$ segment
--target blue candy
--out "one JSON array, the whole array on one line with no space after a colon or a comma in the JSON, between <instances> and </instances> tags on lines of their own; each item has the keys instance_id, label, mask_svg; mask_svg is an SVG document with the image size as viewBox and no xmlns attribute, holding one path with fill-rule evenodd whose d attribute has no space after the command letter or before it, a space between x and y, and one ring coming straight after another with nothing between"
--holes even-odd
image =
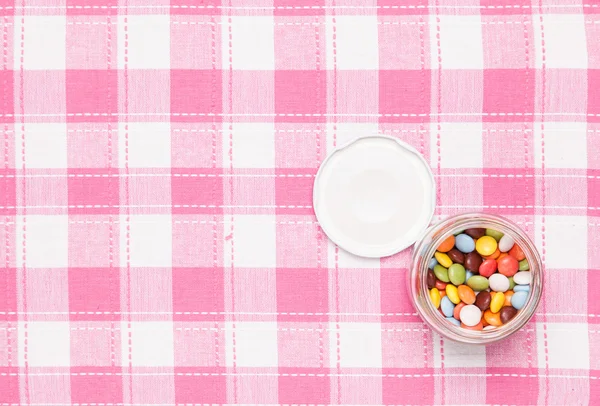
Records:
<instances>
[{"instance_id":1,"label":"blue candy","mask_svg":"<svg viewBox=\"0 0 600 406\"><path fill-rule=\"evenodd\" d=\"M454 315L453 314L455 306L450 300L447 296L444 296L441 301L441 305L440 305L442 312L446 317L450 317Z\"/></svg>"},{"instance_id":2,"label":"blue candy","mask_svg":"<svg viewBox=\"0 0 600 406\"><path fill-rule=\"evenodd\" d=\"M474 273L468 270L466 272L466 276L465 281L467 281L470 277L474 276Z\"/></svg>"},{"instance_id":3,"label":"blue candy","mask_svg":"<svg viewBox=\"0 0 600 406\"><path fill-rule=\"evenodd\" d=\"M465 234L459 234L459 235L455 237L455 245L458 250L464 253L468 253L472 252L475 248L475 243L473 239L469 236Z\"/></svg>"},{"instance_id":4,"label":"blue candy","mask_svg":"<svg viewBox=\"0 0 600 406\"><path fill-rule=\"evenodd\" d=\"M524 307L529 295L529 292L525 291L518 291L513 294L513 295L511 299L511 304L515 309L519 310Z\"/></svg>"},{"instance_id":5,"label":"blue candy","mask_svg":"<svg viewBox=\"0 0 600 406\"><path fill-rule=\"evenodd\" d=\"M455 326L460 326L461 324L461 322L453 317L446 317L446 321L447 320L451 323L457 325Z\"/></svg>"},{"instance_id":6,"label":"blue candy","mask_svg":"<svg viewBox=\"0 0 600 406\"><path fill-rule=\"evenodd\" d=\"M438 262L435 258L431 258L430 262L429 263L429 269L433 270L433 269L438 263Z\"/></svg>"},{"instance_id":7,"label":"blue candy","mask_svg":"<svg viewBox=\"0 0 600 406\"><path fill-rule=\"evenodd\" d=\"M517 285L513 288L514 292L529 292L530 290L530 285Z\"/></svg>"}]
</instances>

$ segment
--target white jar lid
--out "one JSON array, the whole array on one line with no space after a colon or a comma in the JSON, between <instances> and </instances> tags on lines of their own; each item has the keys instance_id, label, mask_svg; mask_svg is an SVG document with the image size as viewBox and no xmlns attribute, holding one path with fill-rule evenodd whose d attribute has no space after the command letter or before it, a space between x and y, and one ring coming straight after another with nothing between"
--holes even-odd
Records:
<instances>
[{"instance_id":1,"label":"white jar lid","mask_svg":"<svg viewBox=\"0 0 600 406\"><path fill-rule=\"evenodd\" d=\"M435 209L436 189L432 171L422 156L411 146L397 139L385 136L370 136L359 138L331 153L321 165L315 179L313 190L313 204L316 216L323 230L331 240L345 250L359 256L375 258L387 256L400 252L414 243L430 223Z\"/></svg>"}]
</instances>

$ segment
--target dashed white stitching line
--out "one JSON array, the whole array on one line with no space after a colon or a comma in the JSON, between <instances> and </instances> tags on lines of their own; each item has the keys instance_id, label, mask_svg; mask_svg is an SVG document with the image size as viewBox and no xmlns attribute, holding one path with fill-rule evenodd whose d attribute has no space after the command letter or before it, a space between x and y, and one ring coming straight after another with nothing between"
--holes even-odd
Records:
<instances>
[{"instance_id":1,"label":"dashed white stitching line","mask_svg":"<svg viewBox=\"0 0 600 406\"><path fill-rule=\"evenodd\" d=\"M386 133L399 133L403 134L428 133L432 131L428 129L382 129L370 131L371 134ZM534 129L493 129L479 128L476 132L493 133L533 133ZM328 131L324 129L273 129L272 133L304 133L309 134L324 133ZM118 129L113 129L103 128L101 129L67 129L66 133L89 133L91 134L113 132L118 132ZM177 133L210 133L217 132L222 133L226 131L222 129L171 129L170 132ZM584 130L576 128L547 128L544 132L575 132L600 133L600 129L588 129ZM0 129L0 133L14 133L18 131L9 129L7 130ZM64 131L49 131L44 134L64 134ZM149 129L144 131L152 133L157 132L163 133L163 130ZM462 133L465 131L452 129L449 133ZM250 136L255 133L249 132Z\"/></svg>"},{"instance_id":2,"label":"dashed white stitching line","mask_svg":"<svg viewBox=\"0 0 600 406\"><path fill-rule=\"evenodd\" d=\"M200 220L191 220L187 221L183 220L176 220L172 222L175 224L230 224L226 221ZM120 224L126 222L121 222L117 220L113 221L109 221L91 220L88 221L84 220L79 221L75 220L71 220L68 224ZM312 225L319 223L315 221L276 221L276 220L271 223L282 225ZM158 221L140 221L135 224L154 224L158 223ZM13 225L17 223L10 221L8 222L0 222L0 225L8 224L9 225Z\"/></svg>"},{"instance_id":3,"label":"dashed white stitching line","mask_svg":"<svg viewBox=\"0 0 600 406\"><path fill-rule=\"evenodd\" d=\"M61 312L56 311L36 312L10 312L0 311L0 315L19 315L23 314L34 315L118 315L123 314L146 315L225 315L237 314L235 315L270 316L284 315L293 316L340 316L344 317L349 316L389 317L404 316L417 316L417 313L364 313L352 312L344 313L322 312L244 312L240 311L236 312L199 312L157 311L153 312L133 311L129 312L125 311L83 311ZM600 314L570 313L535 313L539 315L556 316L583 317L600 318Z\"/></svg>"},{"instance_id":4,"label":"dashed white stitching line","mask_svg":"<svg viewBox=\"0 0 600 406\"><path fill-rule=\"evenodd\" d=\"M351 9L355 10L374 9L475 9L479 10L486 9L531 9L536 7L525 5L462 5L358 5L347 5L325 6L318 5L300 6L231 6L223 5L219 6L209 5L128 5L127 8L132 9L140 8L173 9L208 9L255 10L310 10L333 9ZM127 7L120 5L111 6L99 5L72 5L70 6L8 6L0 7L0 9L119 9ZM586 4L578 5L574 4L558 5L551 4L543 6L546 8L598 8L600 5L596 4Z\"/></svg>"},{"instance_id":5,"label":"dashed white stitching line","mask_svg":"<svg viewBox=\"0 0 600 406\"><path fill-rule=\"evenodd\" d=\"M217 178L222 177L226 178L233 177L266 178L312 178L317 175L311 174L243 174L183 174L161 173L148 173L126 174L122 173L108 174L68 174L28 174L6 175L0 175L0 178L66 178L97 178L120 177L188 177L211 178ZM471 174L451 173L447 174L433 175L436 177L463 177L486 178L539 178L543 177L550 178L565 178L569 179L574 178L600 179L600 175L555 174Z\"/></svg>"},{"instance_id":6,"label":"dashed white stitching line","mask_svg":"<svg viewBox=\"0 0 600 406\"><path fill-rule=\"evenodd\" d=\"M114 205L96 204L94 205L38 205L16 206L0 206L0 209L50 209L71 208L75 209L94 208L185 208L198 208L217 209L224 208L257 209L312 209L313 205L210 205L192 204L188 205L172 204L157 204L121 205ZM461 208L484 208L507 209L535 209L539 208L554 209L591 210L593 211L600 210L600 207L574 206L565 206L555 205L551 206L535 205L476 205L465 204L461 205L441 205L437 207L454 209Z\"/></svg>"},{"instance_id":7,"label":"dashed white stitching line","mask_svg":"<svg viewBox=\"0 0 600 406\"><path fill-rule=\"evenodd\" d=\"M275 377L279 376L288 377L351 377L371 377L408 378L436 377L440 376L471 377L510 377L533 378L542 377L576 379L600 379L600 377L589 376L588 374L582 375L567 375L557 374L553 375L535 374L524 374L474 373L455 373L433 374L407 374L357 373L294 373L240 372L232 373L228 372L218 373L207 373L159 372L154 373L150 372L143 373L111 372L104 373L100 372L95 373L89 372L30 372L28 376L131 376L223 376L270 376ZM0 376L21 376L26 375L23 373L0 373Z\"/></svg>"},{"instance_id":8,"label":"dashed white stitching line","mask_svg":"<svg viewBox=\"0 0 600 406\"><path fill-rule=\"evenodd\" d=\"M479 26L494 25L530 25L534 23L527 21L483 21L479 22L466 22L454 23L457 25L475 25ZM429 25L429 22L407 21L378 21L376 25L389 26L422 26ZM326 22L271 22L270 25L277 26L321 26L326 24ZM172 21L171 25L197 25L201 26L208 25L227 25L227 22L195 21ZM116 22L90 22L70 21L65 24L71 26L99 26L116 25L120 23ZM584 24L599 24L600 20L585 20ZM14 25L10 22L2 25ZM555 21L558 23L570 21L564 21Z\"/></svg>"},{"instance_id":9,"label":"dashed white stitching line","mask_svg":"<svg viewBox=\"0 0 600 406\"><path fill-rule=\"evenodd\" d=\"M250 208L271 209L282 208L297 209L312 208L312 205L213 205L191 204L187 205L175 204L169 205L165 204L161 205L117 205L95 204L93 205L38 205L16 206L0 206L1 209L25 209L48 208L128 208L126 207L135 208L210 208L208 209L217 208Z\"/></svg>"},{"instance_id":10,"label":"dashed white stitching line","mask_svg":"<svg viewBox=\"0 0 600 406\"><path fill-rule=\"evenodd\" d=\"M164 116L187 117L433 117L439 116L452 117L477 117L481 116L506 117L558 116L559 117L569 116L586 117L600 117L600 114L571 112L540 113L500 112L489 112L473 113L469 112L459 113L183 113L165 112L163 113L128 113L127 116L156 116L160 117ZM23 114L0 114L0 117L101 117L125 116L125 113L27 113Z\"/></svg>"},{"instance_id":11,"label":"dashed white stitching line","mask_svg":"<svg viewBox=\"0 0 600 406\"><path fill-rule=\"evenodd\" d=\"M24 177L31 178L61 178L65 177L72 178L98 178L121 177L189 177L212 178L245 177L290 178L312 178L316 175L310 174L229 174L206 174L156 173L127 174L123 173L107 174L65 174L30 174L8 175L0 175L0 178L20 178Z\"/></svg>"}]
</instances>

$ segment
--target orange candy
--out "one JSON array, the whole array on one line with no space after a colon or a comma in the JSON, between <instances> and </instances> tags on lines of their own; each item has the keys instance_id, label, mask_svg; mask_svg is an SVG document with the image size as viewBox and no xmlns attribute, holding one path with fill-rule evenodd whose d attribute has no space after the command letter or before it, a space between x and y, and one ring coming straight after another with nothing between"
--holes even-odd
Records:
<instances>
[{"instance_id":1,"label":"orange candy","mask_svg":"<svg viewBox=\"0 0 600 406\"><path fill-rule=\"evenodd\" d=\"M497 259L500 255L501 253L498 248L497 248L495 252L491 255L483 258L487 259Z\"/></svg>"},{"instance_id":2,"label":"orange candy","mask_svg":"<svg viewBox=\"0 0 600 406\"><path fill-rule=\"evenodd\" d=\"M481 322L484 328L485 327L489 325L489 324L483 317L481 321Z\"/></svg>"},{"instance_id":3,"label":"orange candy","mask_svg":"<svg viewBox=\"0 0 600 406\"><path fill-rule=\"evenodd\" d=\"M445 295L446 297L446 293L445 290L439 292L440 294L440 299L444 297Z\"/></svg>"},{"instance_id":4,"label":"orange candy","mask_svg":"<svg viewBox=\"0 0 600 406\"><path fill-rule=\"evenodd\" d=\"M451 235L445 240L441 243L437 249L437 251L444 253L448 252L449 251L454 247L455 243L455 239L454 235Z\"/></svg>"},{"instance_id":5,"label":"orange candy","mask_svg":"<svg viewBox=\"0 0 600 406\"><path fill-rule=\"evenodd\" d=\"M457 304L454 309L453 316L455 319L460 320L460 311L465 305L466 307L466 303L460 302L462 303Z\"/></svg>"},{"instance_id":6,"label":"orange candy","mask_svg":"<svg viewBox=\"0 0 600 406\"><path fill-rule=\"evenodd\" d=\"M503 252L504 253L502 253L498 256L497 261L498 261L504 257L509 255L508 254Z\"/></svg>"},{"instance_id":7,"label":"orange candy","mask_svg":"<svg viewBox=\"0 0 600 406\"><path fill-rule=\"evenodd\" d=\"M502 325L503 324L500 318L500 317L499 313L492 313L489 309L485 311L483 316L486 322L490 325L495 326L497 327Z\"/></svg>"},{"instance_id":8,"label":"orange candy","mask_svg":"<svg viewBox=\"0 0 600 406\"><path fill-rule=\"evenodd\" d=\"M505 297L505 301L503 307L510 306L511 306L511 300L514 293L512 290L511 290L504 292Z\"/></svg>"},{"instance_id":9,"label":"orange candy","mask_svg":"<svg viewBox=\"0 0 600 406\"><path fill-rule=\"evenodd\" d=\"M461 323L461 327L467 329L472 330L479 331L483 330L483 325L481 321L476 325L474 326L468 326L463 323Z\"/></svg>"},{"instance_id":10,"label":"orange candy","mask_svg":"<svg viewBox=\"0 0 600 406\"><path fill-rule=\"evenodd\" d=\"M475 303L476 297L475 293L474 293L473 289L466 285L461 285L457 287L458 291L458 295L462 302L463 302L470 305L471 304Z\"/></svg>"},{"instance_id":11,"label":"orange candy","mask_svg":"<svg viewBox=\"0 0 600 406\"><path fill-rule=\"evenodd\" d=\"M513 257L518 261L523 261L521 260L525 259L525 255L521 248L516 244L514 244L512 248L509 251L509 255Z\"/></svg>"}]
</instances>

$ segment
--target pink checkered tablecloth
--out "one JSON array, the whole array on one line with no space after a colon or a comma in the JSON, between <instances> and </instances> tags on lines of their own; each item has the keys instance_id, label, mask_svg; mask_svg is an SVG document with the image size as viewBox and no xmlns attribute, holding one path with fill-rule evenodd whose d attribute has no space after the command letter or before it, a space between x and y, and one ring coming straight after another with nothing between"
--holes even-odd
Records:
<instances>
[{"instance_id":1,"label":"pink checkered tablecloth","mask_svg":"<svg viewBox=\"0 0 600 406\"><path fill-rule=\"evenodd\" d=\"M600 0L0 0L0 379L0 405L75 405L86 406L212 404L537 404L600 405ZM388 134L412 144L428 159L437 177L438 218L469 211L495 212L515 220L535 239L546 266L545 293L535 318L518 334L499 344L473 347L455 344L432 333L418 318L404 289L410 252L376 261L351 256L330 243L316 224L311 199L315 171L329 151L358 135Z\"/></svg>"}]
</instances>

